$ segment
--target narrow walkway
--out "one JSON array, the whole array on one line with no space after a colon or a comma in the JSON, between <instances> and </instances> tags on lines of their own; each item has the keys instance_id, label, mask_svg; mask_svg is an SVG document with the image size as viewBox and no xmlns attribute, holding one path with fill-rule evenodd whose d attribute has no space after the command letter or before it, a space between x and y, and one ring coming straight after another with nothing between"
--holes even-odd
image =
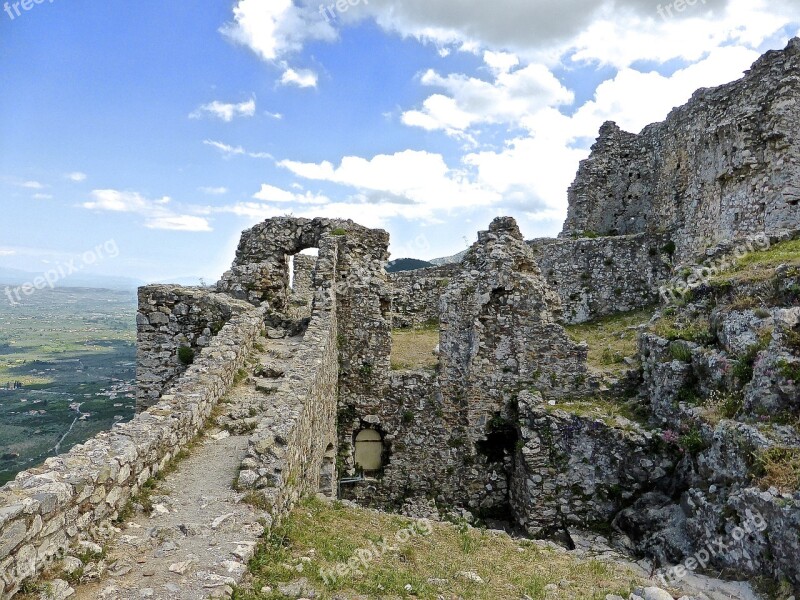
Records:
<instances>
[{"instance_id":1,"label":"narrow walkway","mask_svg":"<svg viewBox=\"0 0 800 600\"><path fill-rule=\"evenodd\" d=\"M278 339L263 338L248 363L246 379L237 385L219 407L216 423L220 428L209 432L188 458L178 464L176 470L162 481L151 497L154 510L149 516L141 512L128 522L108 546L104 573L93 582L77 586L72 597L77 600L107 599L112 600L197 600L208 598L226 597L245 574L247 564L263 531L259 519L262 513L243 501L246 494L231 489L248 445L248 435L262 414L270 412L270 397L281 381L302 338ZM90 574L97 566L86 565L84 572Z\"/></svg>"}]
</instances>

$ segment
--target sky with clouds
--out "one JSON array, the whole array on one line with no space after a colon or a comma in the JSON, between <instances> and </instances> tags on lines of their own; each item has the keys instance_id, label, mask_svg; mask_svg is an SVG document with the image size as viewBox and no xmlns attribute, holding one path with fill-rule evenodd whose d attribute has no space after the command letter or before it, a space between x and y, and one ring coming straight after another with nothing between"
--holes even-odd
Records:
<instances>
[{"instance_id":1,"label":"sky with clouds","mask_svg":"<svg viewBox=\"0 0 800 600\"><path fill-rule=\"evenodd\" d=\"M478 2L459 0L307 0L163 1L14 0L0 14L0 266L38 272L114 239L120 256L94 265L95 272L156 281L189 276L215 281L230 264L241 231L266 218L284 215L350 218L391 232L393 257L432 258L460 251L499 213L515 216L527 238L558 234L567 211L567 189L605 120L635 132L686 101L694 90L735 80L766 50L783 48L800 30L800 0L497 0Z\"/></svg>"}]
</instances>

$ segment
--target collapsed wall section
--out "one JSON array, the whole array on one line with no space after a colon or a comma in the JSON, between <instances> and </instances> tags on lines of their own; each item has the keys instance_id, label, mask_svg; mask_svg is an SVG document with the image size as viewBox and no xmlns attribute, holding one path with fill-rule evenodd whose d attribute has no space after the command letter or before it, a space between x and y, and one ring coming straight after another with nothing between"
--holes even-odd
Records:
<instances>
[{"instance_id":1,"label":"collapsed wall section","mask_svg":"<svg viewBox=\"0 0 800 600\"><path fill-rule=\"evenodd\" d=\"M2 583L1 599L8 600L19 590L24 580L36 576L62 556L64 551L107 527L148 479L156 474L198 434L214 407L233 384L236 372L243 366L255 340L263 330L264 310L252 308L235 315L197 356L195 361L155 405L136 415L132 421L115 425L111 431L102 433L62 455L46 460L43 466L19 473L13 481L0 488L0 579Z\"/></svg>"},{"instance_id":2,"label":"collapsed wall section","mask_svg":"<svg viewBox=\"0 0 800 600\"><path fill-rule=\"evenodd\" d=\"M170 285L152 285L139 288L138 293L137 332L137 410L141 412L156 403L161 395L184 373L200 351L209 345L213 339L233 316L250 309L250 305L204 288L193 288Z\"/></svg>"},{"instance_id":3,"label":"collapsed wall section","mask_svg":"<svg viewBox=\"0 0 800 600\"><path fill-rule=\"evenodd\" d=\"M699 89L687 104L673 110L665 121L647 126L639 135L625 132L611 121L603 125L590 157L581 164L575 181L569 191L569 212L561 237L594 234L605 236L668 232L676 246L676 257L680 262L724 240L735 240L757 232L771 233L800 227L800 54L800 38L794 38L784 51L770 51L757 60L742 79L719 87Z\"/></svg>"}]
</instances>

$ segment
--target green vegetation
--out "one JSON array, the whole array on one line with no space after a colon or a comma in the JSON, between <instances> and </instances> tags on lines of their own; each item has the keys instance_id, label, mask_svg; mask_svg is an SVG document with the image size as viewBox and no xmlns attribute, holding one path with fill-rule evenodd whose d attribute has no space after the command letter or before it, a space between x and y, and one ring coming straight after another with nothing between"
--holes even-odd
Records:
<instances>
[{"instance_id":1,"label":"green vegetation","mask_svg":"<svg viewBox=\"0 0 800 600\"><path fill-rule=\"evenodd\" d=\"M395 329L392 333L392 342L391 365L392 370L429 369L435 369L439 362L438 356L434 355L433 351L439 343L439 323L430 323L420 327L405 329Z\"/></svg>"},{"instance_id":2,"label":"green vegetation","mask_svg":"<svg viewBox=\"0 0 800 600\"><path fill-rule=\"evenodd\" d=\"M336 228L330 233L334 236L345 236L347 233L346 229L340 228Z\"/></svg>"},{"instance_id":3,"label":"green vegetation","mask_svg":"<svg viewBox=\"0 0 800 600\"><path fill-rule=\"evenodd\" d=\"M651 328L656 335L671 341L681 340L688 341L700 344L708 344L714 341L714 337L710 331L710 324L707 318L701 317L688 320L672 312L668 314L666 310L661 318L657 320Z\"/></svg>"},{"instance_id":4,"label":"green vegetation","mask_svg":"<svg viewBox=\"0 0 800 600\"><path fill-rule=\"evenodd\" d=\"M306 577L321 600L329 600L334 597L411 598L434 600L446 591L448 596L482 600L523 597L524 593L536 600L552 597L546 593L545 586L569 580L562 590L572 598L602 600L609 594L627 595L640 582L632 572L611 562L575 558L565 553L524 540L512 539L507 535L469 527L463 523L416 523L406 518L363 509L347 508L338 503L324 503L314 499L304 501L281 524L266 535L249 566L254 578L252 590L236 589L233 598L237 600L267 600L284 598L276 587ZM394 548L359 566L359 572L336 577L336 567L358 556L359 550L380 547L384 539ZM475 583L457 574L466 571L475 572L485 583ZM398 541L397 534L404 530L410 535L407 542ZM267 593L259 592L267 586L273 591ZM442 587L437 587L436 580L442 580Z\"/></svg>"},{"instance_id":5,"label":"green vegetation","mask_svg":"<svg viewBox=\"0 0 800 600\"><path fill-rule=\"evenodd\" d=\"M712 283L734 279L740 281L762 281L771 278L774 274L774 269L780 265L784 265L800 267L800 240L793 240L776 244L763 251L757 251L747 254L737 261L736 265L722 273L712 277Z\"/></svg>"},{"instance_id":6,"label":"green vegetation","mask_svg":"<svg viewBox=\"0 0 800 600\"><path fill-rule=\"evenodd\" d=\"M51 455L60 439L59 451L64 452L98 433L109 429L113 423L130 419L135 411L135 329L136 295L132 292L73 288L40 289L15 306L0 301L0 485L13 478L18 471L35 466ZM15 380L23 383L22 389L7 389Z\"/></svg>"},{"instance_id":7,"label":"green vegetation","mask_svg":"<svg viewBox=\"0 0 800 600\"><path fill-rule=\"evenodd\" d=\"M631 404L620 401L613 401L597 397L588 399L572 399L558 400L555 405L546 404L544 408L549 411L562 410L580 417L601 420L610 427L619 427L618 418L623 418L636 423L645 424L647 420Z\"/></svg>"},{"instance_id":8,"label":"green vegetation","mask_svg":"<svg viewBox=\"0 0 800 600\"><path fill-rule=\"evenodd\" d=\"M187 366L192 364L195 357L194 352L192 348L187 346L181 346L178 350L178 356L179 360L183 365Z\"/></svg>"},{"instance_id":9,"label":"green vegetation","mask_svg":"<svg viewBox=\"0 0 800 600\"><path fill-rule=\"evenodd\" d=\"M758 452L756 456L756 475L758 479L757 483L764 489L774 486L782 492L794 492L800 488L800 448L779 446Z\"/></svg>"},{"instance_id":10,"label":"green vegetation","mask_svg":"<svg viewBox=\"0 0 800 600\"><path fill-rule=\"evenodd\" d=\"M576 342L586 341L589 347L588 354L588 362L592 367L611 373L616 373L626 370L624 358L636 355L638 334L637 327L647 323L651 319L655 308L647 308L642 310L617 314L594 321L575 325L570 325L565 328L570 338Z\"/></svg>"},{"instance_id":11,"label":"green vegetation","mask_svg":"<svg viewBox=\"0 0 800 600\"><path fill-rule=\"evenodd\" d=\"M684 433L679 437L678 442L680 447L685 450L688 454L695 455L705 449L707 445L699 429L695 427Z\"/></svg>"},{"instance_id":12,"label":"green vegetation","mask_svg":"<svg viewBox=\"0 0 800 600\"><path fill-rule=\"evenodd\" d=\"M687 344L677 341L670 344L669 349L672 358L681 362L690 363L692 358L691 348Z\"/></svg>"}]
</instances>

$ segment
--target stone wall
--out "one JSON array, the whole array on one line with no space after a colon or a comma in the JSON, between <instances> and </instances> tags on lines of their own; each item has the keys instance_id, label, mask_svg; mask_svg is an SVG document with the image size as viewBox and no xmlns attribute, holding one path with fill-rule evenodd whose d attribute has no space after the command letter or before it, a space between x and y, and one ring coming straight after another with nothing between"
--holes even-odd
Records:
<instances>
[{"instance_id":1,"label":"stone wall","mask_svg":"<svg viewBox=\"0 0 800 600\"><path fill-rule=\"evenodd\" d=\"M251 308L248 304L203 288L192 288L169 285L152 285L139 288L138 293L137 332L137 411L142 411L156 403L160 397L188 367L196 354L209 345L214 337L233 316ZM182 361L179 356L179 348L187 348L191 350Z\"/></svg>"},{"instance_id":2,"label":"stone wall","mask_svg":"<svg viewBox=\"0 0 800 600\"><path fill-rule=\"evenodd\" d=\"M340 404L340 442L344 451L361 428L373 428L383 435L386 460L380 479L346 488L342 493L366 502L397 507L409 497L428 497L443 506L462 505L484 516L508 516L510 479L514 477L512 461L517 440L515 426L516 400L520 390L538 386L550 398L586 395L598 385L586 368L586 348L571 341L556 320L560 310L559 298L546 284L513 219L496 219L466 256L442 293L440 330L441 340L440 364L437 373L423 372L391 373L386 381L372 372L363 382L385 381L377 394L366 386L358 404L342 394ZM352 457L347 454L345 463L352 473Z\"/></svg>"},{"instance_id":3,"label":"stone wall","mask_svg":"<svg viewBox=\"0 0 800 600\"><path fill-rule=\"evenodd\" d=\"M460 268L460 264L451 264L443 266L389 274L389 282L392 287L392 328L399 328L415 327L438 322L440 309L439 304L442 293L454 275Z\"/></svg>"},{"instance_id":4,"label":"stone wall","mask_svg":"<svg viewBox=\"0 0 800 600\"><path fill-rule=\"evenodd\" d=\"M676 259L684 260L725 239L739 239L753 233L795 229L800 225L800 82L800 39L794 38L784 51L772 51L759 58L742 79L719 87L699 89L687 104L672 111L664 122L648 125L639 135L625 132L611 122L604 124L590 157L581 163L576 179L569 191L569 211L562 238L592 232L603 236L667 232L676 245Z\"/></svg>"},{"instance_id":5,"label":"stone wall","mask_svg":"<svg viewBox=\"0 0 800 600\"><path fill-rule=\"evenodd\" d=\"M0 488L0 577L2 581L1 600L11 599L24 580L42 572L68 548L92 539L93 535L107 527L147 480L156 474L197 435L216 404L232 385L236 374L249 354L254 340L263 330L264 311L252 308L233 316L158 403L138 415L130 422L115 425L111 431L100 434L65 454L46 460L43 466L19 473L14 481Z\"/></svg>"},{"instance_id":6,"label":"stone wall","mask_svg":"<svg viewBox=\"0 0 800 600\"><path fill-rule=\"evenodd\" d=\"M313 288L317 290L311 320L291 367L284 375L278 388L271 397L271 407L261 419L249 442L249 447L238 478L239 489L255 489L261 495L274 520L284 516L300 497L320 491L332 495L336 481L335 462L337 438L336 425L338 386L337 311L332 295L334 276L337 270L338 239L324 236L320 241L320 257L317 263Z\"/></svg>"},{"instance_id":7,"label":"stone wall","mask_svg":"<svg viewBox=\"0 0 800 600\"><path fill-rule=\"evenodd\" d=\"M576 239L537 239L529 242L534 252L538 264L548 283L560 295L565 323L580 323L616 313L629 311L657 303L659 299L659 287L667 281L671 274L671 259L668 235L635 234L626 236Z\"/></svg>"},{"instance_id":8,"label":"stone wall","mask_svg":"<svg viewBox=\"0 0 800 600\"><path fill-rule=\"evenodd\" d=\"M314 272L317 260L317 257L303 254L298 254L293 257L293 275L290 296L290 304L293 315L299 318L310 317L314 295Z\"/></svg>"}]
</instances>

